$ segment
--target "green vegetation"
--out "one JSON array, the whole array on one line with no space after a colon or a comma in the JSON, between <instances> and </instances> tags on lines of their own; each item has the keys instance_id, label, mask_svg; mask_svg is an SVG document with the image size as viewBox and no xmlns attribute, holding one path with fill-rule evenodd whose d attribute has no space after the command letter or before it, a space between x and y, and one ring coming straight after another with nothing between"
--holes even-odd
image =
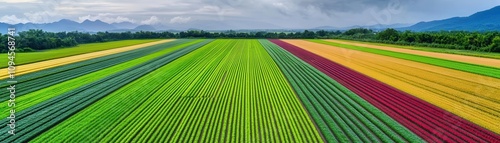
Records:
<instances>
[{"instance_id":1,"label":"green vegetation","mask_svg":"<svg viewBox=\"0 0 500 143\"><path fill-rule=\"evenodd\" d=\"M204 40L188 40L190 41L168 42L171 44L160 44L153 47L161 47L161 50L149 55L144 56L136 59L130 59L117 64L108 68L103 69L95 72L90 73L80 74L77 72L83 72L85 71L69 71L70 73L78 76L72 79L68 79L53 81L51 81L56 83L54 85L49 81L41 81L43 78L38 78L29 82L30 83L42 83L45 85L37 85L43 88L29 92L25 95L17 93L16 102L21 102L24 104L19 104L15 107L18 112L45 101L49 99L53 98L77 88L114 74L118 72L135 66L145 62L180 49L203 41ZM5 111L1 113L0 112L0 116L8 116L9 106L1 106L0 111ZM30 89L24 88L21 92L23 92ZM6 104L9 102L5 100L1 102ZM87 67L79 67L75 69L81 68L83 70ZM122 59L128 57L121 57ZM24 86L22 87L30 87L29 86ZM70 64L65 66L71 66ZM50 86L44 86L46 85L52 85ZM37 87L31 87L34 88L39 88Z\"/></svg>"},{"instance_id":2,"label":"green vegetation","mask_svg":"<svg viewBox=\"0 0 500 143\"><path fill-rule=\"evenodd\" d=\"M172 62L116 91L36 138L33 142L42 142L47 140L76 142L84 140L93 140L103 142L243 142L322 142L321 137L288 83L277 65L257 40L217 40L195 51ZM96 126L85 126L92 124Z\"/></svg>"},{"instance_id":3,"label":"green vegetation","mask_svg":"<svg viewBox=\"0 0 500 143\"><path fill-rule=\"evenodd\" d=\"M459 70L472 73L493 77L500 78L500 68L478 65L460 62L443 59L429 57L417 55L402 53L383 50L363 47L343 44L336 43L319 40L309 40L309 41L328 45L355 50L372 53L387 56L408 60L433 65L439 66L447 68Z\"/></svg>"},{"instance_id":4,"label":"green vegetation","mask_svg":"<svg viewBox=\"0 0 500 143\"><path fill-rule=\"evenodd\" d=\"M145 43L156 41L159 41L155 39L156 40L129 40L109 42L102 43L82 44L78 46L69 48L55 49L42 51L38 52L20 53L16 53L16 65L20 65L47 60L75 55L105 50L117 48ZM8 59L6 58L0 58L0 63L7 63ZM0 67L1 68L7 67L7 64L2 64Z\"/></svg>"},{"instance_id":5,"label":"green vegetation","mask_svg":"<svg viewBox=\"0 0 500 143\"><path fill-rule=\"evenodd\" d=\"M261 40L261 42L279 66L306 108L309 112L325 138L329 142L422 142L424 141L400 124L372 105L348 89L313 67L280 47L266 40Z\"/></svg>"}]
</instances>

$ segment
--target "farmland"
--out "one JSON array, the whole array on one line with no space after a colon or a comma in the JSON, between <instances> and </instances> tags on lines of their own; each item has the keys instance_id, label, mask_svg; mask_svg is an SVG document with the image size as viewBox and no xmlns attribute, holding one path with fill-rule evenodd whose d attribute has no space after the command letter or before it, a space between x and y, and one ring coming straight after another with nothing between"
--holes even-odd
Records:
<instances>
[{"instance_id":1,"label":"farmland","mask_svg":"<svg viewBox=\"0 0 500 143\"><path fill-rule=\"evenodd\" d=\"M16 109L16 136L0 135L0 142L80 142L84 141L101 142L492 142L500 140L500 96L500 70L497 64L500 60L430 52L416 52L368 43L355 43L335 40L223 39L171 39L167 40L126 41L120 44L102 45L95 49L79 53L67 51L65 56L45 57L18 67ZM2 104L7 105L9 90L2 90L0 97ZM9 116L9 107L2 105L0 115ZM5 88L9 86L3 79L0 87ZM5 117L1 122L8 123Z\"/></svg>"}]
</instances>

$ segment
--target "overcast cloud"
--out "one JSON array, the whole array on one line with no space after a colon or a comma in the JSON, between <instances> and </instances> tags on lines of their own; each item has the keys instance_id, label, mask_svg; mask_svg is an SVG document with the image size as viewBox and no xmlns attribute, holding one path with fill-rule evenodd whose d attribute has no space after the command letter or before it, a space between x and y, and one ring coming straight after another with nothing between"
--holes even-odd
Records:
<instances>
[{"instance_id":1,"label":"overcast cloud","mask_svg":"<svg viewBox=\"0 0 500 143\"><path fill-rule=\"evenodd\" d=\"M409 24L424 21L448 18L458 16L465 16L500 5L500 0L378 0L250 0L169 0L158 2L158 0L101 0L97 1L87 0L0 0L0 21L13 24L30 22L43 23L57 21L64 18L80 22L86 20L101 20L108 23L119 22L131 22L139 24L179 24L197 21L209 20L229 22L242 21L248 22L267 23L285 28L310 28L320 26L330 26L343 27L357 25L390 24L401 23Z\"/></svg>"}]
</instances>

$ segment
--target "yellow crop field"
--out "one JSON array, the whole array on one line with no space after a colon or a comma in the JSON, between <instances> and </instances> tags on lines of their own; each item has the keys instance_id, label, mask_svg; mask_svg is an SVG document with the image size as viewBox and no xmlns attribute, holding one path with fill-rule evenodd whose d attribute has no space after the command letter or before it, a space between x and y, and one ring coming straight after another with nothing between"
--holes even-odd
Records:
<instances>
[{"instance_id":1,"label":"yellow crop field","mask_svg":"<svg viewBox=\"0 0 500 143\"><path fill-rule=\"evenodd\" d=\"M441 67L374 54L352 50L301 40L282 40L340 64L371 77L428 102L446 110L483 127L500 134L500 124L496 123L500 120L500 97L496 96L500 94L500 79L493 78Z\"/></svg>"}]
</instances>

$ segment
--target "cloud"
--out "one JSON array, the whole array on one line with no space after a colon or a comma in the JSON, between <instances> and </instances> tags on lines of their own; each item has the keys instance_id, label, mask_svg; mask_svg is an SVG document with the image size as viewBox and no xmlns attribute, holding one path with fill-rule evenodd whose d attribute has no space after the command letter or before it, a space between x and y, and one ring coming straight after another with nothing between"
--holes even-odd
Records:
<instances>
[{"instance_id":1,"label":"cloud","mask_svg":"<svg viewBox=\"0 0 500 143\"><path fill-rule=\"evenodd\" d=\"M191 19L191 17L187 17L177 16L173 18L170 20L170 23L186 23L190 21Z\"/></svg>"},{"instance_id":2,"label":"cloud","mask_svg":"<svg viewBox=\"0 0 500 143\"><path fill-rule=\"evenodd\" d=\"M134 23L136 21L127 17L119 16L113 16L113 14L109 13L100 13L96 15L90 15L82 16L78 18L79 22L82 22L86 20L92 20L90 21L100 20L107 23L115 23L126 22L130 22Z\"/></svg>"},{"instance_id":3,"label":"cloud","mask_svg":"<svg viewBox=\"0 0 500 143\"><path fill-rule=\"evenodd\" d=\"M6 15L0 18L0 22L2 22L10 24L26 23L31 22L28 19L24 18L19 18L15 15Z\"/></svg>"},{"instance_id":4,"label":"cloud","mask_svg":"<svg viewBox=\"0 0 500 143\"><path fill-rule=\"evenodd\" d=\"M161 21L157 18L159 17L153 16L150 17L150 18L143 21L141 21L141 24L149 25L153 25L158 23Z\"/></svg>"},{"instance_id":5,"label":"cloud","mask_svg":"<svg viewBox=\"0 0 500 143\"><path fill-rule=\"evenodd\" d=\"M52 20L54 17L61 16L60 14L52 11L43 11L39 12L34 12L30 13L30 12L24 14L30 22L37 23L45 23L52 22Z\"/></svg>"},{"instance_id":6,"label":"cloud","mask_svg":"<svg viewBox=\"0 0 500 143\"><path fill-rule=\"evenodd\" d=\"M283 14L287 16L289 16L291 11L292 11L290 7L285 4L281 2L276 2L271 4L273 5L271 6L275 6L273 7L278 10L281 14Z\"/></svg>"},{"instance_id":7,"label":"cloud","mask_svg":"<svg viewBox=\"0 0 500 143\"><path fill-rule=\"evenodd\" d=\"M363 9L371 7L374 7L380 9L385 8L388 4L388 3L396 1L400 2L403 1L410 1L408 0L294 0L296 5L297 4L304 7L311 6L317 8L322 12L326 14L334 14L337 12L346 12L359 13L364 10Z\"/></svg>"},{"instance_id":8,"label":"cloud","mask_svg":"<svg viewBox=\"0 0 500 143\"><path fill-rule=\"evenodd\" d=\"M208 6L203 6L202 8L195 10L195 12L202 13L216 13L222 10L221 9L221 8L217 6L207 5Z\"/></svg>"},{"instance_id":9,"label":"cloud","mask_svg":"<svg viewBox=\"0 0 500 143\"><path fill-rule=\"evenodd\" d=\"M362 25L369 23L381 23L385 24L398 23L410 23L447 18L457 16L466 16L482 10L488 9L500 4L500 0L484 0L480 2L468 0L442 0L438 1L432 0L254 0L250 1L246 0L170 0L166 1L150 0L64 0L0 0L0 17L2 21L17 22L51 22L64 18L79 21L87 19L94 20L98 19L110 23L114 22L133 21L138 24L167 23L172 22L177 23L185 21L200 20L217 20L229 23L245 20L254 24L258 21L271 23L288 28L308 28L318 26L336 26L341 27L345 26ZM173 19L159 19L163 17L168 17Z\"/></svg>"},{"instance_id":10,"label":"cloud","mask_svg":"<svg viewBox=\"0 0 500 143\"><path fill-rule=\"evenodd\" d=\"M0 0L0 3L3 3L1 2L6 3L39 3L39 0Z\"/></svg>"}]
</instances>

